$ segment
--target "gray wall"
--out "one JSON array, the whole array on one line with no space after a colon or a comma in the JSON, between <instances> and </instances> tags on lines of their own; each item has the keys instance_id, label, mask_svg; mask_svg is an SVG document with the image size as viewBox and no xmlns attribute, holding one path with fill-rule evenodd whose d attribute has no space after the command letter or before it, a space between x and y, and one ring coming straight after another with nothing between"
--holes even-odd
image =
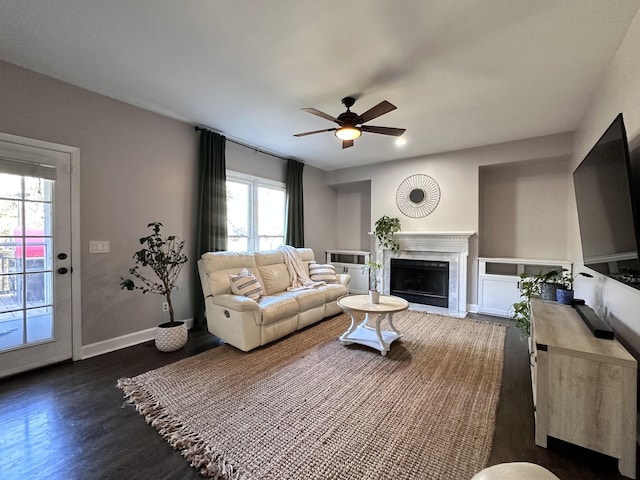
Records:
<instances>
[{"instance_id":1,"label":"gray wall","mask_svg":"<svg viewBox=\"0 0 640 480\"><path fill-rule=\"evenodd\" d=\"M634 20L623 42L609 66L599 89L595 92L575 134L575 154L571 161L571 170L576 167L619 113L623 113L628 138L632 149L640 145L640 64L637 60L637 54L640 49L640 13ZM595 274L593 279L578 276L575 285L577 297L586 299L588 304L598 312L600 316L612 324L621 335L636 351L640 353L640 291L624 285L586 269L590 273ZM572 197L568 214L570 254L579 269L584 271L575 201Z\"/></svg>"},{"instance_id":2,"label":"gray wall","mask_svg":"<svg viewBox=\"0 0 640 480\"><path fill-rule=\"evenodd\" d=\"M176 234L186 241L188 257L193 261L193 243L198 136L192 125L155 114L4 62L0 62L0 131L12 134L80 148L81 178L82 345L87 345L151 328L168 318L161 310L162 297L120 290L120 276L125 275L131 265L133 252L139 248L138 238L148 233L146 224L157 219L164 224L166 233ZM306 233L311 247L320 252L335 247L335 191L325 185L323 172L308 166L304 169ZM286 162L227 141L227 167L231 169L284 182ZM192 318L191 288L201 288L193 282L195 262L190 261L181 275L174 297L177 320ZM89 240L110 240L111 254L88 254ZM319 204L324 208L317 213Z\"/></svg>"},{"instance_id":3,"label":"gray wall","mask_svg":"<svg viewBox=\"0 0 640 480\"><path fill-rule=\"evenodd\" d=\"M132 253L139 248L138 238L147 234L147 223L158 220L164 224L166 232L180 235L191 248L197 137L192 126L108 98L0 61L0 77L2 81L2 96L0 100L0 131L13 134L80 148L81 178L81 226L82 344L85 345L153 327L168 317L161 310L161 297L120 290L120 275L125 275L132 264ZM174 296L177 319L191 317L190 293L193 263L189 262L179 280L179 289ZM111 254L88 254L89 240L110 240Z\"/></svg>"},{"instance_id":4,"label":"gray wall","mask_svg":"<svg viewBox=\"0 0 640 480\"><path fill-rule=\"evenodd\" d=\"M484 257L506 257L552 259L567 259L567 209L573 192L570 188L569 156L501 165L480 167L479 231L479 256Z\"/></svg>"},{"instance_id":5,"label":"gray wall","mask_svg":"<svg viewBox=\"0 0 640 480\"><path fill-rule=\"evenodd\" d=\"M504 246L515 252L512 221L520 221L521 214L529 216L527 223L528 231L545 232L566 231L567 192L566 173L555 178L556 163L561 164L560 170L566 169L566 160L572 152L573 138L571 134L560 134L520 141L367 166L332 171L327 173L327 182L337 188L340 210L353 212L357 205L369 206L345 187L356 182L370 182L371 188L370 216L367 231L371 231L376 220L383 215L395 216L401 219L402 231L411 232L472 231L478 234L470 243L468 293L468 303L477 304L477 274L478 240L484 238L483 228L488 229L484 248L499 252ZM509 171L510 165L521 162L546 163L552 166L548 174L532 174L533 183L524 181L525 188L517 184L516 176L504 181L508 184L504 188L511 188L518 192L518 200L524 198L525 202L535 202L537 193L536 187L544 184L545 176L552 181L551 187L542 187L553 191L564 184L554 197L561 199L560 214L554 215L551 221L538 215L529 215L532 209L520 206L505 216L506 209L484 226L480 225L480 169L492 165L505 165L505 171ZM415 219L404 216L396 206L395 195L399 185L406 177L419 173L429 175L438 183L441 191L441 199L436 209L425 218ZM535 240L524 235L516 235L515 241L522 244L517 251L538 252L552 258L566 256L566 234L561 233L547 249L536 249ZM361 232L346 230L340 233L341 243L357 245L361 242ZM494 241L501 229L511 233L512 239L500 239L500 245L489 248L488 242ZM492 198L500 194L490 187L488 197ZM535 171L535 167L522 168L521 172ZM498 256L508 256L506 251ZM349 201L353 206L347 208Z\"/></svg>"},{"instance_id":6,"label":"gray wall","mask_svg":"<svg viewBox=\"0 0 640 480\"><path fill-rule=\"evenodd\" d=\"M360 250L369 251L371 247L371 239L369 235L370 228L371 208L371 185L369 181L363 181L344 185L340 185L336 188L337 194L337 208L336 217L337 239L337 248L345 250Z\"/></svg>"}]
</instances>

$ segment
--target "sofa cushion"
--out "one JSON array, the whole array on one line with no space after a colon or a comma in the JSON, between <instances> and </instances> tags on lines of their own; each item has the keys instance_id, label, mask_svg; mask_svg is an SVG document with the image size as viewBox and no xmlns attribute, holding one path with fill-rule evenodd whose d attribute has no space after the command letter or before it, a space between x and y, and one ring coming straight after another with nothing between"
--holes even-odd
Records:
<instances>
[{"instance_id":1,"label":"sofa cushion","mask_svg":"<svg viewBox=\"0 0 640 480\"><path fill-rule=\"evenodd\" d=\"M263 281L265 291L267 295L271 295L285 291L291 285L289 272L284 264L279 264L277 265L273 265L258 267Z\"/></svg>"},{"instance_id":2,"label":"sofa cushion","mask_svg":"<svg viewBox=\"0 0 640 480\"><path fill-rule=\"evenodd\" d=\"M230 286L230 275L237 275L243 268L247 268L260 282L261 280L253 255L248 253L230 252L224 251L222 252L210 252L204 253L201 257L203 268L211 294L216 295L228 293L232 293Z\"/></svg>"},{"instance_id":3,"label":"sofa cushion","mask_svg":"<svg viewBox=\"0 0 640 480\"><path fill-rule=\"evenodd\" d=\"M284 256L281 251L273 250L274 251L256 252L254 253L256 264L262 280L265 292L268 295L284 292L291 286L291 278L284 260Z\"/></svg>"},{"instance_id":4,"label":"sofa cushion","mask_svg":"<svg viewBox=\"0 0 640 480\"><path fill-rule=\"evenodd\" d=\"M348 288L341 284L328 284L318 288L322 291L325 296L327 304L328 303L336 300L340 297L347 294Z\"/></svg>"},{"instance_id":5,"label":"sofa cushion","mask_svg":"<svg viewBox=\"0 0 640 480\"><path fill-rule=\"evenodd\" d=\"M233 293L237 295L242 295L257 301L264 293L263 289L257 278L253 275L245 268L243 268L238 275L230 275L230 286Z\"/></svg>"},{"instance_id":6,"label":"sofa cushion","mask_svg":"<svg viewBox=\"0 0 640 480\"><path fill-rule=\"evenodd\" d=\"M262 317L262 325L270 324L291 316L296 315L299 309L298 302L293 298L285 295L277 296L264 295L258 301Z\"/></svg>"},{"instance_id":7,"label":"sofa cushion","mask_svg":"<svg viewBox=\"0 0 640 480\"><path fill-rule=\"evenodd\" d=\"M326 296L324 292L316 288L312 289L297 290L293 292L287 292L282 294L282 296L287 296L295 299L298 303L300 312L303 312L322 305L326 302Z\"/></svg>"},{"instance_id":8,"label":"sofa cushion","mask_svg":"<svg viewBox=\"0 0 640 480\"><path fill-rule=\"evenodd\" d=\"M310 280L315 281L323 281L329 284L334 283L338 283L335 270L335 266L330 264L326 264L310 263L309 268Z\"/></svg>"}]
</instances>

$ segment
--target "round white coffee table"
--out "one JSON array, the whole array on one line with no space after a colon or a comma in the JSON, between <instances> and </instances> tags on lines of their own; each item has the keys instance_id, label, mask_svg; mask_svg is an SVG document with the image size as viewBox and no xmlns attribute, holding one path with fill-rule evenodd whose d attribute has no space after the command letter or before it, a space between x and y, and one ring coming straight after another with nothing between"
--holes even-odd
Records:
<instances>
[{"instance_id":1,"label":"round white coffee table","mask_svg":"<svg viewBox=\"0 0 640 480\"><path fill-rule=\"evenodd\" d=\"M386 356L392 342L401 336L392 323L393 313L407 310L409 305L407 301L399 297L385 295L381 295L379 303L375 304L370 303L368 295L347 295L338 299L337 303L351 318L351 324L348 330L339 337L342 345L347 345L353 343L365 345L380 351L382 356ZM361 323L357 324L355 313L365 313L365 318ZM381 323L386 318L390 330L381 330ZM375 327L368 326L372 316L376 316Z\"/></svg>"}]
</instances>

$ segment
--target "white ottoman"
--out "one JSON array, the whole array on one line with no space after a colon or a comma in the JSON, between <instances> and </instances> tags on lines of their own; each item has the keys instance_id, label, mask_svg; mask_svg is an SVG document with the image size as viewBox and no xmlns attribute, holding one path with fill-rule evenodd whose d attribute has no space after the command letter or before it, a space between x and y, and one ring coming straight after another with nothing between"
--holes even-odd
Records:
<instances>
[{"instance_id":1,"label":"white ottoman","mask_svg":"<svg viewBox=\"0 0 640 480\"><path fill-rule=\"evenodd\" d=\"M471 480L561 480L545 468L535 464L524 462L513 462L494 465L483 470L476 474Z\"/></svg>"}]
</instances>

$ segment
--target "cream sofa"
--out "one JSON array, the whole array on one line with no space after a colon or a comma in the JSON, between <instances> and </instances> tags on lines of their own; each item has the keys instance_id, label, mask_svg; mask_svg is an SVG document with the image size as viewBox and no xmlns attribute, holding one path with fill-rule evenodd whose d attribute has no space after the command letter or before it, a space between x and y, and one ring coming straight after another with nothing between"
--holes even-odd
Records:
<instances>
[{"instance_id":1,"label":"cream sofa","mask_svg":"<svg viewBox=\"0 0 640 480\"><path fill-rule=\"evenodd\" d=\"M203 254L198 262L198 268L205 298L207 325L210 332L240 350L247 351L266 344L328 317L342 312L336 300L347 293L350 275L346 274L335 275L338 283L328 284L310 289L287 291L291 284L291 279L282 250L248 253L226 252L211 252ZM238 275L244 267L255 276L265 293L256 301L245 296L232 294L230 275ZM307 273L314 258L313 250L301 247L298 251Z\"/></svg>"}]
</instances>

